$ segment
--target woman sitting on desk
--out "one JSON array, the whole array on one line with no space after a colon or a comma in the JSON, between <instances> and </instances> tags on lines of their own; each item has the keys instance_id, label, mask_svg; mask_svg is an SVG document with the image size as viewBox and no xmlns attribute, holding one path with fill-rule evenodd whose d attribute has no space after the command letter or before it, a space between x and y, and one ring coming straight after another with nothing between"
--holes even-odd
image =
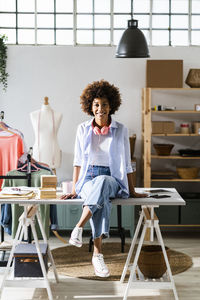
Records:
<instances>
[{"instance_id":1,"label":"woman sitting on desk","mask_svg":"<svg viewBox=\"0 0 200 300\"><path fill-rule=\"evenodd\" d=\"M80 197L84 200L82 216L74 229L73 229L69 243L78 247L82 247L82 237L83 227L89 219L92 230L92 234L94 242L94 251L92 259L92 263L94 267L95 274L100 277L107 277L110 275L107 267L104 262L103 255L101 252L102 237L109 237L109 223L112 203L111 199L117 197L127 198L130 197L144 197L144 194L139 194L135 192L132 178L132 172L128 131L121 123L114 121L111 117L118 109L121 103L121 97L118 88L106 81L102 80L88 85L84 90L81 96L81 102L82 110L93 117L92 119L83 123L78 126L75 145L73 183L73 188L71 194L62 196L63 199Z\"/></svg>"}]
</instances>

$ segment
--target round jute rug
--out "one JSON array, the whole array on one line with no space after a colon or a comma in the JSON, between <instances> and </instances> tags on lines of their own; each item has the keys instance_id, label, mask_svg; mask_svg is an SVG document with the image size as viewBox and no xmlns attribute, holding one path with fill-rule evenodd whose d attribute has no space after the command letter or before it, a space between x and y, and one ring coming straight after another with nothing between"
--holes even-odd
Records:
<instances>
[{"instance_id":1,"label":"round jute rug","mask_svg":"<svg viewBox=\"0 0 200 300\"><path fill-rule=\"evenodd\" d=\"M84 244L81 248L77 248L73 246L67 246L54 249L52 251L58 273L72 277L74 277L91 280L104 280L115 281L120 279L130 246L130 244L125 244L125 252L121 253L121 243L103 243L103 249L104 259L110 271L111 276L107 278L100 278L94 275L94 270L91 261L92 253L88 252L88 244ZM170 249L170 264L173 275L183 272L192 266L192 259L187 255L183 253L176 251ZM128 277L127 273L126 280Z\"/></svg>"}]
</instances>

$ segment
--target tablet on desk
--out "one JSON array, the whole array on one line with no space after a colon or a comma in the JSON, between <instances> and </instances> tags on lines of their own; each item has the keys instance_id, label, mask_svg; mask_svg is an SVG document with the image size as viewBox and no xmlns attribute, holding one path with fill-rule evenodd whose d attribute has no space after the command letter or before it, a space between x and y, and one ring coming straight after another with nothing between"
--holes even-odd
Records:
<instances>
[{"instance_id":1,"label":"tablet on desk","mask_svg":"<svg viewBox=\"0 0 200 300\"><path fill-rule=\"evenodd\" d=\"M171 193L171 191L166 189L149 189L151 190L146 190L146 192L153 193L160 193L164 192L167 193L165 192L169 193L167 192Z\"/></svg>"},{"instance_id":2,"label":"tablet on desk","mask_svg":"<svg viewBox=\"0 0 200 300\"><path fill-rule=\"evenodd\" d=\"M150 195L147 197L159 199L166 198L172 197L169 195L165 195L161 194L163 195L155 194L151 194L153 195Z\"/></svg>"}]
</instances>

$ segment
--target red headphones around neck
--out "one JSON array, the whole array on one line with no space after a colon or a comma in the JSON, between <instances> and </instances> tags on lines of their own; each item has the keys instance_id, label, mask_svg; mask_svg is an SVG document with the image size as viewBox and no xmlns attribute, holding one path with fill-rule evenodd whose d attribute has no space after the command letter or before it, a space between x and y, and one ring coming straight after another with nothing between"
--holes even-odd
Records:
<instances>
[{"instance_id":1,"label":"red headphones around neck","mask_svg":"<svg viewBox=\"0 0 200 300\"><path fill-rule=\"evenodd\" d=\"M107 135L109 131L110 125L108 126L104 126L100 129L99 127L95 126L94 125L94 119L92 123L92 128L95 135Z\"/></svg>"}]
</instances>

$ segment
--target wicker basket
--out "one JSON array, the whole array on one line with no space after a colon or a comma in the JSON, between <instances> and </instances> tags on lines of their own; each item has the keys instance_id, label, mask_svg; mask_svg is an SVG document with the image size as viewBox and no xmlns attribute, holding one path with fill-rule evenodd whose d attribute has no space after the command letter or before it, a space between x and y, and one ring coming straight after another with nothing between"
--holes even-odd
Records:
<instances>
[{"instance_id":1,"label":"wicker basket","mask_svg":"<svg viewBox=\"0 0 200 300\"><path fill-rule=\"evenodd\" d=\"M198 177L199 169L200 168L194 167L178 167L176 168L178 176L183 179L194 179Z\"/></svg>"},{"instance_id":2,"label":"wicker basket","mask_svg":"<svg viewBox=\"0 0 200 300\"><path fill-rule=\"evenodd\" d=\"M166 156L170 155L171 151L174 146L174 144L153 144L154 147L157 154L157 155Z\"/></svg>"},{"instance_id":3,"label":"wicker basket","mask_svg":"<svg viewBox=\"0 0 200 300\"><path fill-rule=\"evenodd\" d=\"M167 269L163 254L161 247L162 246L156 245L144 245L142 247L138 262L138 266L141 272L143 273L144 277L151 278L161 278L164 273L165 273ZM165 249L167 253L168 258L169 260L169 248L165 246Z\"/></svg>"},{"instance_id":4,"label":"wicker basket","mask_svg":"<svg viewBox=\"0 0 200 300\"><path fill-rule=\"evenodd\" d=\"M200 86L200 69L190 69L186 79L185 82L188 85L192 88L199 88Z\"/></svg>"}]
</instances>

